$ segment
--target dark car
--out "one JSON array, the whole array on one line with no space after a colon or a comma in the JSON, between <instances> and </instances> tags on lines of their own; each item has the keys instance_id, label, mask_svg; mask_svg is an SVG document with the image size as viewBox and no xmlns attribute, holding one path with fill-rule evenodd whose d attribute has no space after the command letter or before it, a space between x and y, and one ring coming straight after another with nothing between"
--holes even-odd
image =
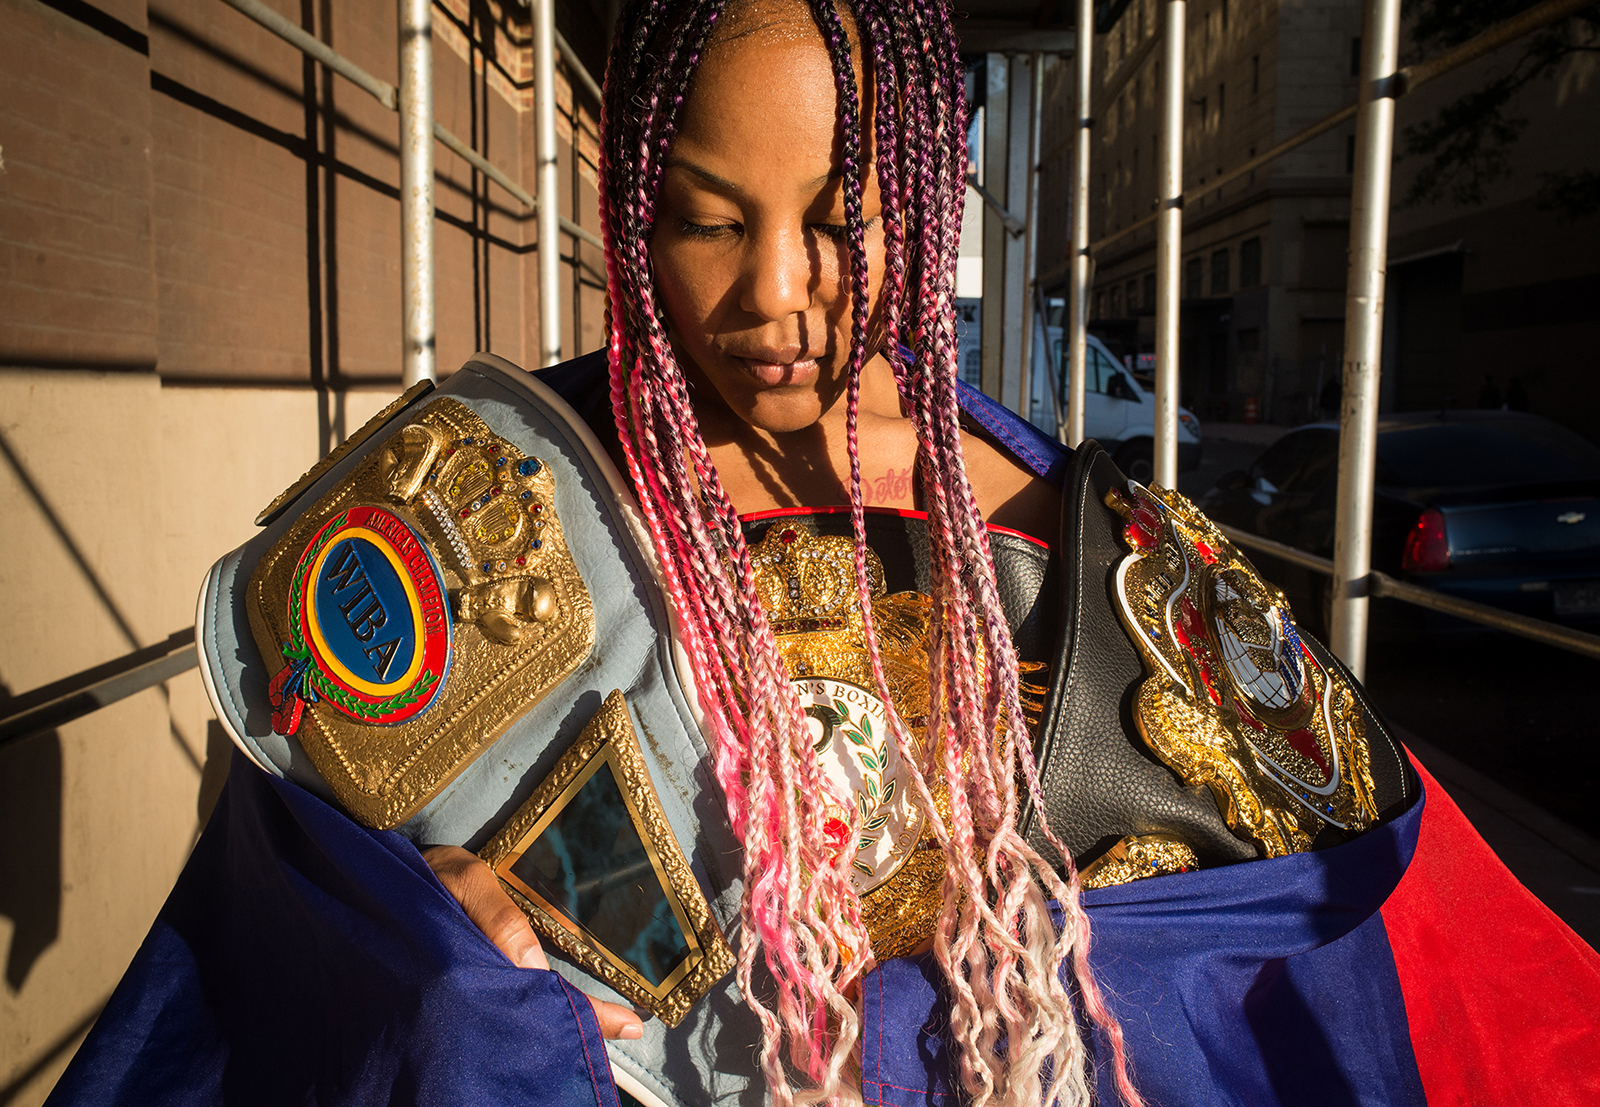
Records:
<instances>
[{"instance_id":1,"label":"dark car","mask_svg":"<svg viewBox=\"0 0 1600 1107\"><path fill-rule=\"evenodd\" d=\"M1600 449L1567 428L1541 417L1506 411L1456 411L1385 416L1378 425L1372 567L1458 597L1541 618L1579 624L1600 621ZM1329 558L1333 549L1339 428L1331 424L1297 428L1266 450L1249 469L1226 474L1201 501L1214 520ZM1313 574L1308 580L1317 616L1325 611L1327 579Z\"/></svg>"}]
</instances>

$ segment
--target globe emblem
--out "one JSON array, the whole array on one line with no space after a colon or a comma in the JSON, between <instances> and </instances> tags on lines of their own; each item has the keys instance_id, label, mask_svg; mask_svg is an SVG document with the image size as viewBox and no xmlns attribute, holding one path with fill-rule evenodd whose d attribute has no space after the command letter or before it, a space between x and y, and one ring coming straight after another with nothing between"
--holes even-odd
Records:
<instances>
[{"instance_id":1,"label":"globe emblem","mask_svg":"<svg viewBox=\"0 0 1600 1107\"><path fill-rule=\"evenodd\" d=\"M1257 714L1280 725L1299 724L1293 717L1303 715L1310 707L1305 698L1306 685L1302 644L1289 611L1272 598L1258 582L1235 569L1214 573L1209 582L1210 622L1217 648L1233 684Z\"/></svg>"},{"instance_id":2,"label":"globe emblem","mask_svg":"<svg viewBox=\"0 0 1600 1107\"><path fill-rule=\"evenodd\" d=\"M809 678L792 682L807 720L820 765L837 800L854 806L859 828L852 865L852 883L858 894L864 894L888 880L899 868L920 837L923 816L907 794L899 756L890 732L885 705L876 695L852 683L829 678ZM837 803L831 805L823 824L828 847L835 852L851 848L848 811Z\"/></svg>"}]
</instances>

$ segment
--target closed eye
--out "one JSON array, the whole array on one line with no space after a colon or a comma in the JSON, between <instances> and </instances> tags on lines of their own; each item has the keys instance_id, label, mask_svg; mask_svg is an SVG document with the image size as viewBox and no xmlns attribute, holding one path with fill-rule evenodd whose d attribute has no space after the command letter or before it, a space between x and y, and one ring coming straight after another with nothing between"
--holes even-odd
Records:
<instances>
[{"instance_id":1,"label":"closed eye","mask_svg":"<svg viewBox=\"0 0 1600 1107\"><path fill-rule=\"evenodd\" d=\"M715 238L738 233L742 231L742 225L735 223L725 223L703 224L695 223L688 220L680 220L680 231L688 236L702 238Z\"/></svg>"}]
</instances>

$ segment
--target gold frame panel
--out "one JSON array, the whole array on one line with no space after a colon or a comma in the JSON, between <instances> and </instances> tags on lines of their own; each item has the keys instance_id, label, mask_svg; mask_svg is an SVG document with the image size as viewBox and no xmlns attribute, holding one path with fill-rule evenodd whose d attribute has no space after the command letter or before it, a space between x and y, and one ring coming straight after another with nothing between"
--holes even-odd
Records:
<instances>
[{"instance_id":1,"label":"gold frame panel","mask_svg":"<svg viewBox=\"0 0 1600 1107\"><path fill-rule=\"evenodd\" d=\"M544 780L480 853L537 931L594 976L672 1028L734 966L734 958L662 810L621 691L615 689ZM673 912L691 947L684 959L659 986L652 983L516 877L510 869L578 792L603 767L612 772Z\"/></svg>"}]
</instances>

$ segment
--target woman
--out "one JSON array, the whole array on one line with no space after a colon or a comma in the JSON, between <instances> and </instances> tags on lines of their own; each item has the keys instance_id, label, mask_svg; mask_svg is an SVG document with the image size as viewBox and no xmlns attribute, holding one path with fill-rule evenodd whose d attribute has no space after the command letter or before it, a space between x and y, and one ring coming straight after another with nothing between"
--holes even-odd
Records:
<instances>
[{"instance_id":1,"label":"woman","mask_svg":"<svg viewBox=\"0 0 1600 1107\"><path fill-rule=\"evenodd\" d=\"M671 593L697 614L686 621L703 704L716 732L717 770L747 855L741 983L768 1028L761 1062L776 1095L790 1095L786 1061L832 1098L855 1043L852 993L870 953L844 855L831 858L823 834L825 795L790 783L818 773L805 719L758 606L739 516L795 506L855 508L872 507L928 510L939 626L934 689L947 729L929 736L937 752L916 780L919 801L931 813L934 787L950 796L949 826L936 819L953 878L934 948L958 998L951 1021L971 1083L1007 1100L1036 1101L1042 1065L1054 1073L1052 1092L1076 1103L1088 1095L1080 1041L1059 967L1074 954L1087 1010L1110 1026L1081 962L1084 927L1075 894L1017 833L1018 783L1036 780L1027 743L1011 741L1001 719L1021 717L1015 655L1000 609L984 522L1051 541L1061 513L1058 490L994 445L960 429L954 373L953 275L966 166L962 72L943 5L758 3L634 6L624 15L609 72L603 192L613 313L611 371L620 446L664 560ZM534 939L521 914L470 854L439 852L429 856L514 961ZM753 991L750 972L759 951L777 986L775 999ZM912 764L909 732L893 714L903 760ZM1046 905L1066 903L1070 922L1058 932ZM802 883L815 889L797 913L787 910ZM864 556L858 565L862 605L870 610Z\"/></svg>"},{"instance_id":2,"label":"woman","mask_svg":"<svg viewBox=\"0 0 1600 1107\"><path fill-rule=\"evenodd\" d=\"M373 425L412 421L310 474L274 510L300 514L218 564L201 605L210 613L200 637L214 706L247 755L131 970L54 1094L59 1102L616 1102L602 1039L655 1042L676 1070L706 1070L659 1086L656 1099L869 1102L1138 1102L1097 977L1131 1033L1134 1081L1160 1103L1463 1102L1535 1088L1548 1103L1589 1093L1573 1029L1600 995L1594 957L1575 947L1491 858L1442 796L1424 814L1417 782L1357 687L1319 645L1302 643L1278 597L1185 504L1128 486L1092 447L1067 465L1023 426L957 390L951 296L966 164L960 69L948 12L940 1L634 3L623 14L608 72L602 189L612 313L610 350L543 375L582 414L630 481L697 698L707 766L697 878L727 855L739 871L728 913L748 1034L730 1009L667 1032L631 1007L579 993L548 964L493 845L418 852L413 842L482 842L427 811L506 784L486 801L495 826L537 786L517 726L544 710L539 727L591 711L571 683L555 687L556 712L524 704L508 735L439 773L416 801L387 820L350 819L315 728L338 721L296 630L282 643L241 597L270 593L271 563L326 576L369 661L380 646L361 567L323 540L365 480L389 533L430 546L396 555L453 597L452 688L492 679L470 660L536 637L555 587L492 558L465 557L479 519L510 502L504 530L547 558L556 522L538 511L553 505L548 469L457 423L453 438L423 425L443 405L414 397ZM785 619L800 576L774 576L842 508L850 524L831 546L839 623L859 632L854 687L886 733L870 759L876 807L912 827L909 853L881 871L864 864L872 823L833 761L854 708L801 699L817 658L799 648L818 620ZM1016 580L997 550L1055 546L1055 585L1031 584L1034 607L1054 586L1066 612L1040 645L1006 601ZM1096 975L1068 842L1096 858ZM1277 782L1231 778L1228 759L1182 760L1236 740L1237 762L1271 756ZM516 391L470 365L441 391L475 402ZM1167 591L1168 623L1145 622L1125 579ZM897 539L915 573L867 540L909 518ZM463 498L433 524L416 505L437 493ZM468 456L487 473L516 470L527 480L473 486ZM1505 935L1498 973L1484 973L1476 952ZM559 507L567 534L579 533L571 496ZM897 762L897 804L889 804L885 763ZM1563 965L1562 987L1525 987ZM910 872L926 902L905 913ZM1022 721L1039 719L1040 766ZM1048 662L1053 689L1023 683ZM898 571L926 590L889 591Z\"/></svg>"}]
</instances>

